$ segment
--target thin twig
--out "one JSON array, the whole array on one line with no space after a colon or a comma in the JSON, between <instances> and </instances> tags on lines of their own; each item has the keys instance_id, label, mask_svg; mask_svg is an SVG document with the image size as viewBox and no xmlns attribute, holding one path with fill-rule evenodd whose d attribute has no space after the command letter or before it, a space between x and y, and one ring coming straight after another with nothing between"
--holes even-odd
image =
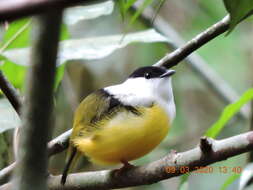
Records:
<instances>
[{"instance_id":1,"label":"thin twig","mask_svg":"<svg viewBox=\"0 0 253 190\"><path fill-rule=\"evenodd\" d=\"M11 104L18 114L20 115L21 104L21 100L18 93L14 87L7 79L4 75L2 71L0 69L0 88Z\"/></svg>"},{"instance_id":2,"label":"thin twig","mask_svg":"<svg viewBox=\"0 0 253 190\"><path fill-rule=\"evenodd\" d=\"M220 21L216 23L204 31L199 34L182 46L164 57L159 61L156 64L156 66L162 66L171 67L176 65L181 61L185 59L186 57L199 48L205 44L218 36L228 30L230 21L229 16L226 16Z\"/></svg>"}]
</instances>

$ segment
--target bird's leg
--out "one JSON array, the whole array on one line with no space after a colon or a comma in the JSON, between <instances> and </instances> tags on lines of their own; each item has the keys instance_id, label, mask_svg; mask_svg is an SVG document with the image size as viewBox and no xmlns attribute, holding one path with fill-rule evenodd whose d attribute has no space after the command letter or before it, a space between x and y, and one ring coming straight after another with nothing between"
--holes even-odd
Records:
<instances>
[{"instance_id":1,"label":"bird's leg","mask_svg":"<svg viewBox=\"0 0 253 190\"><path fill-rule=\"evenodd\" d=\"M135 167L135 166L131 164L127 161L123 159L122 158L121 163L124 165L118 170L127 170Z\"/></svg>"},{"instance_id":2,"label":"bird's leg","mask_svg":"<svg viewBox=\"0 0 253 190\"><path fill-rule=\"evenodd\" d=\"M113 170L114 175L119 175L126 171L135 167L137 167L131 164L127 161L122 159L121 162L123 165L121 168Z\"/></svg>"}]
</instances>

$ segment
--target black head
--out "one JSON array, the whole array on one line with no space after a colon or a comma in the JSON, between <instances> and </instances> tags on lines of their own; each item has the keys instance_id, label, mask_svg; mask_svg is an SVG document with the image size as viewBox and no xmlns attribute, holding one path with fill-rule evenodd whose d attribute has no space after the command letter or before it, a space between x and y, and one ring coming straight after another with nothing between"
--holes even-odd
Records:
<instances>
[{"instance_id":1,"label":"black head","mask_svg":"<svg viewBox=\"0 0 253 190\"><path fill-rule=\"evenodd\" d=\"M143 77L147 79L157 78L161 78L168 77L174 74L176 72L173 70L167 70L167 69L163 67L147 66L146 67L142 67L135 70L129 77L130 78L132 78Z\"/></svg>"}]
</instances>

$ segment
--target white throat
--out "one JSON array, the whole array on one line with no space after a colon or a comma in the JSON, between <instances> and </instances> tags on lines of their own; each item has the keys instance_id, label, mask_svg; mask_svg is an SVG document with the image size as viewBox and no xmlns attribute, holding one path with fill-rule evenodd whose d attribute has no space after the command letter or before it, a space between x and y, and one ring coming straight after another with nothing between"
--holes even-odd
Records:
<instances>
[{"instance_id":1,"label":"white throat","mask_svg":"<svg viewBox=\"0 0 253 190\"><path fill-rule=\"evenodd\" d=\"M165 78L149 79L149 80L139 77L141 78L132 78L128 79L124 82L122 84L106 87L105 90L121 101L121 102L126 105L151 107L153 103L157 103L165 109L169 116L171 121L174 119L175 115L175 107L173 93L172 89L171 78Z\"/></svg>"}]
</instances>

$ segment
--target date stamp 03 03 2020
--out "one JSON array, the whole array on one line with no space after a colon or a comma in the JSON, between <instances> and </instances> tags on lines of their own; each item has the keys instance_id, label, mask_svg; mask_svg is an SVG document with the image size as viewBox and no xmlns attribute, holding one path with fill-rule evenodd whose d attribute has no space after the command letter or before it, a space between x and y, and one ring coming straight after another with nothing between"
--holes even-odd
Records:
<instances>
[{"instance_id":1,"label":"date stamp 03 03 2020","mask_svg":"<svg viewBox=\"0 0 253 190\"><path fill-rule=\"evenodd\" d=\"M227 166L196 166L191 168L187 166L182 166L178 167L172 166L168 166L164 168L167 173L179 173L184 174L188 173L205 174L219 173L224 174L231 173L236 174L240 174L242 171L242 167L240 166L235 166L231 167Z\"/></svg>"}]
</instances>

